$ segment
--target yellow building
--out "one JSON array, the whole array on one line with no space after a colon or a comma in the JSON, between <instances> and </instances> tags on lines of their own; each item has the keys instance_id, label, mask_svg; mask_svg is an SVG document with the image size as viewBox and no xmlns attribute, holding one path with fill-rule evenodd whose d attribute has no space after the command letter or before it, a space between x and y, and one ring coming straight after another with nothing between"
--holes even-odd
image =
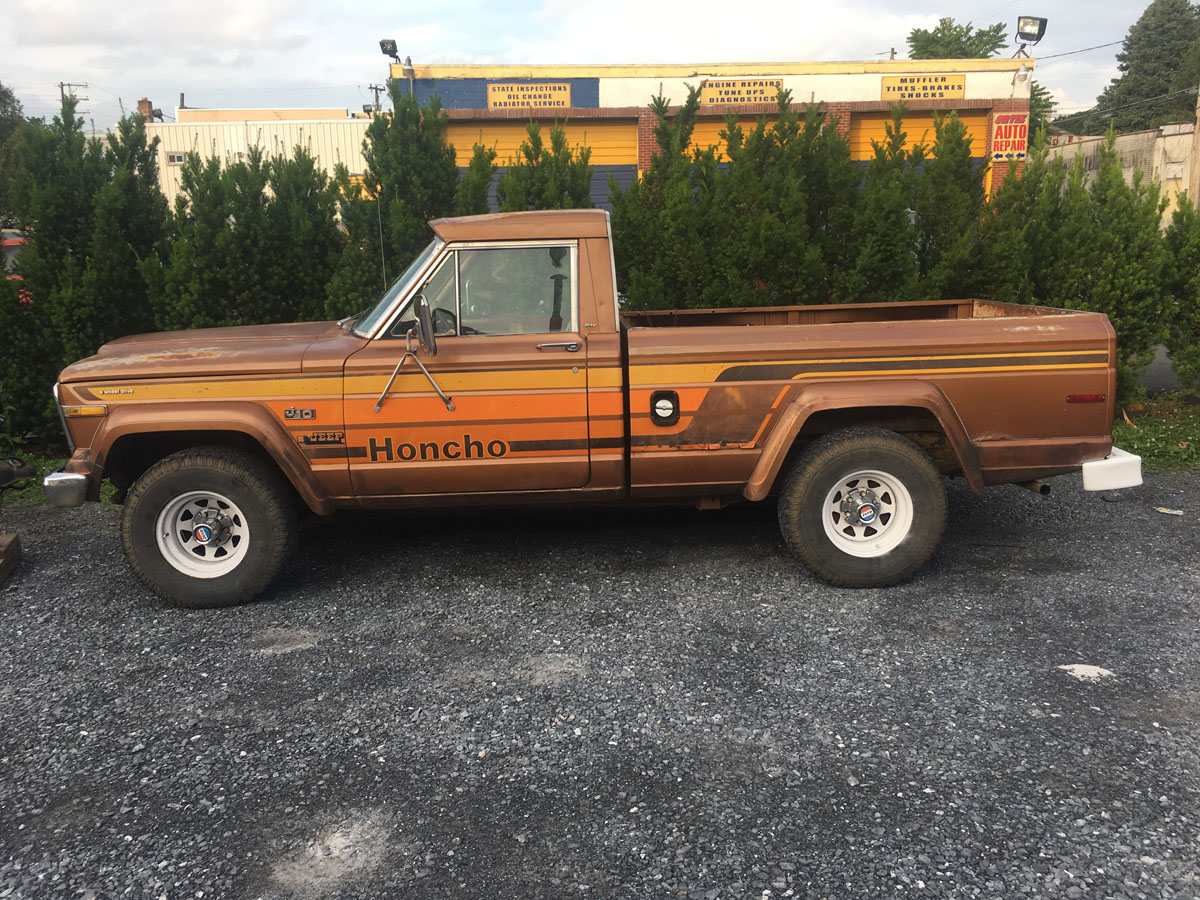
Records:
<instances>
[{"instance_id":1,"label":"yellow building","mask_svg":"<svg viewBox=\"0 0 1200 900\"><path fill-rule=\"evenodd\" d=\"M905 129L911 142L933 142L933 114L955 110L972 138L972 151L990 183L998 184L1010 166L1024 159L1033 61L1026 59L949 60L615 66L391 66L391 76L424 103L436 93L449 118L446 140L454 146L460 169L468 166L475 142L496 149L501 168L517 154L529 121L564 124L569 143L591 147L593 203L608 205L610 177L625 187L649 166L655 147L650 99L659 92L676 106L686 98L689 85L701 88L702 107L692 142L702 147L719 144L726 114L734 113L746 125L776 112L776 91L788 88L797 107L818 101L834 116L855 160L864 162L872 156L872 141L881 140L894 103L906 103ZM359 174L366 168L361 149L370 118L344 109L199 109L180 106L174 123L147 122L148 135L158 138L162 189L171 203L179 191L181 163L189 150L226 161L242 160L253 146L272 154L288 154L303 145L331 175L338 162Z\"/></svg>"},{"instance_id":2,"label":"yellow building","mask_svg":"<svg viewBox=\"0 0 1200 900\"><path fill-rule=\"evenodd\" d=\"M950 60L613 66L551 66L391 65L391 77L424 102L437 93L450 119L448 140L455 146L459 167L468 165L475 142L495 148L500 166L515 156L529 121L564 122L570 144L592 147L593 201L607 202L609 176L626 185L648 167L655 148L649 100L659 92L677 106L686 98L689 85L701 88L702 107L693 142L704 147L720 143L718 135L729 112L749 123L776 110L775 95L780 88L789 89L795 105L819 102L839 119L838 129L848 138L853 159L864 162L872 156L871 140L881 140L893 104L903 101L909 111L904 124L911 142L933 142L933 114L954 110L967 127L977 161L990 160L989 177L998 183L1010 166L1024 159L1033 61L1025 59Z\"/></svg>"}]
</instances>

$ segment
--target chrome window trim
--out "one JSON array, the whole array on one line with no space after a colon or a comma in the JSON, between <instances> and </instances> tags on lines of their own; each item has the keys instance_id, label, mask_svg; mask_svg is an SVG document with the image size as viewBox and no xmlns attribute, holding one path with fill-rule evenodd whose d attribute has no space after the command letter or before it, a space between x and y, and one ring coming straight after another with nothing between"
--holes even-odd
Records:
<instances>
[{"instance_id":1,"label":"chrome window trim","mask_svg":"<svg viewBox=\"0 0 1200 900\"><path fill-rule=\"evenodd\" d=\"M369 340L376 340L388 331L398 311L406 306L409 301L423 286L429 273L434 270L445 255L448 244L439 237L435 236L434 240L440 244L437 251L422 269L415 273L412 284L408 292L397 297L393 302L391 310L380 317L371 333L358 335Z\"/></svg>"},{"instance_id":2,"label":"chrome window trim","mask_svg":"<svg viewBox=\"0 0 1200 900\"><path fill-rule=\"evenodd\" d=\"M453 258L454 274L455 306L455 316L456 336L458 336L461 319L461 302L460 281L459 262L457 248L452 253Z\"/></svg>"},{"instance_id":3,"label":"chrome window trim","mask_svg":"<svg viewBox=\"0 0 1200 900\"><path fill-rule=\"evenodd\" d=\"M60 399L60 390L59 385L56 381L52 391L61 425L63 429L68 446L72 454L76 451L76 446L73 440Z\"/></svg>"},{"instance_id":4,"label":"chrome window trim","mask_svg":"<svg viewBox=\"0 0 1200 900\"><path fill-rule=\"evenodd\" d=\"M570 251L572 292L570 300L571 312L569 328L560 333L579 333L579 268L578 263L579 239L538 239L534 240L483 241L444 243L430 263L413 282L414 288L407 294L396 300L397 304L389 314L380 320L384 324L373 332L371 339L385 339L395 322L401 319L409 304L439 268L442 260L451 256L455 271L456 312L461 323L461 299L457 253L461 250L486 249L520 249L544 247L568 247ZM539 334L553 332L530 332Z\"/></svg>"},{"instance_id":5,"label":"chrome window trim","mask_svg":"<svg viewBox=\"0 0 1200 900\"><path fill-rule=\"evenodd\" d=\"M409 293L397 299L398 305L385 317L381 317L380 321L384 323L383 327L377 331L373 339L393 340L397 337L388 337L393 325L402 318L409 305L434 276L438 274L442 264L454 265L456 300L457 305L457 260L455 252L459 246L445 243L429 264L419 273L419 277L413 279L413 287Z\"/></svg>"},{"instance_id":6,"label":"chrome window trim","mask_svg":"<svg viewBox=\"0 0 1200 900\"><path fill-rule=\"evenodd\" d=\"M619 293L617 282L615 266L615 257L612 228L611 213L605 209L608 248L611 271L611 287L614 309L614 333L619 335L621 331Z\"/></svg>"}]
</instances>

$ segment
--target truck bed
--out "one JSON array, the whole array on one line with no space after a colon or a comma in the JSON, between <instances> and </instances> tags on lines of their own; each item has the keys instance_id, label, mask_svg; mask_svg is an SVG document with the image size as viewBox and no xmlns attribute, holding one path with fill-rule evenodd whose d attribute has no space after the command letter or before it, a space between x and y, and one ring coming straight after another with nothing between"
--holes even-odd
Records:
<instances>
[{"instance_id":1,"label":"truck bed","mask_svg":"<svg viewBox=\"0 0 1200 900\"><path fill-rule=\"evenodd\" d=\"M959 432L964 450L977 460L983 483L1021 482L1071 470L1084 459L1104 457L1110 448L1115 336L1105 316L1095 313L969 299L944 301L715 310L682 310L624 313L631 420L631 480L635 489L677 488L686 478L711 485L714 494L750 479L765 444L790 405L826 410L805 424L806 433L850 427L869 416L902 433L927 431ZM678 403L681 414L675 422L655 421L652 404L663 396ZM920 404L909 399L927 394Z\"/></svg>"},{"instance_id":2,"label":"truck bed","mask_svg":"<svg viewBox=\"0 0 1200 900\"><path fill-rule=\"evenodd\" d=\"M737 325L790 325L868 323L898 321L979 319L1073 315L1076 311L999 302L977 299L957 300L746 308L730 309L695 309L644 311L624 311L621 319L629 327L722 326Z\"/></svg>"}]
</instances>

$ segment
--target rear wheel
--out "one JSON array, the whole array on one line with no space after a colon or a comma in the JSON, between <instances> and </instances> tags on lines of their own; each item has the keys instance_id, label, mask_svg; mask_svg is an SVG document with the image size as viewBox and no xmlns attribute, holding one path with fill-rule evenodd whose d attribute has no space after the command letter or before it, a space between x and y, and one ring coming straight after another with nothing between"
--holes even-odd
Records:
<instances>
[{"instance_id":1,"label":"rear wheel","mask_svg":"<svg viewBox=\"0 0 1200 900\"><path fill-rule=\"evenodd\" d=\"M133 571L158 595L174 605L191 608L213 608L245 603L266 588L285 562L294 540L295 528L289 489L277 471L259 459L227 448L211 447L185 450L165 458L144 473L126 499L122 521L122 541Z\"/></svg>"},{"instance_id":2,"label":"rear wheel","mask_svg":"<svg viewBox=\"0 0 1200 900\"><path fill-rule=\"evenodd\" d=\"M890 431L869 428L850 428L826 435L809 448L789 473L779 497L778 512L781 531L788 546L816 575L833 584L846 587L880 587L906 580L931 557L945 527L946 503L941 477L927 456L910 441Z\"/></svg>"}]
</instances>

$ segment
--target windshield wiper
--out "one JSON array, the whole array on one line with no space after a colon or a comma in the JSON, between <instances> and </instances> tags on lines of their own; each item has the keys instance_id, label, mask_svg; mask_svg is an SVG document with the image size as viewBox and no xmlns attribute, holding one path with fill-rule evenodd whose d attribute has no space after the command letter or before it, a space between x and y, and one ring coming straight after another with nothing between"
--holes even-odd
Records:
<instances>
[{"instance_id":1,"label":"windshield wiper","mask_svg":"<svg viewBox=\"0 0 1200 900\"><path fill-rule=\"evenodd\" d=\"M365 314L369 308L367 308L338 320L335 325L349 331L348 325L358 318Z\"/></svg>"}]
</instances>

